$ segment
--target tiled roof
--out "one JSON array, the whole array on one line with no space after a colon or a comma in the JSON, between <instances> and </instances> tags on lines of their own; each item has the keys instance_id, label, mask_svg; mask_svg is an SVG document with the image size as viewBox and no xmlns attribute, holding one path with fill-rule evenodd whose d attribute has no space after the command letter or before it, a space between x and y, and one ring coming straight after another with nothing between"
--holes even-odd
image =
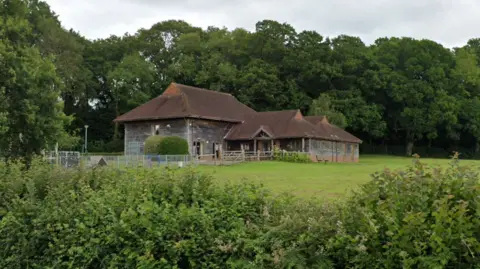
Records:
<instances>
[{"instance_id":1,"label":"tiled roof","mask_svg":"<svg viewBox=\"0 0 480 269\"><path fill-rule=\"evenodd\" d=\"M115 119L116 122L125 122L175 118L199 118L231 122L241 122L246 116L256 113L254 110L243 104L230 94L193 87L175 83L172 83L162 95L122 115Z\"/></svg>"},{"instance_id":2,"label":"tiled roof","mask_svg":"<svg viewBox=\"0 0 480 269\"><path fill-rule=\"evenodd\" d=\"M321 122L326 120L326 116L305 116L304 118L311 123L315 125Z\"/></svg>"},{"instance_id":3,"label":"tiled roof","mask_svg":"<svg viewBox=\"0 0 480 269\"><path fill-rule=\"evenodd\" d=\"M264 130L267 134L272 135L274 139L289 138L298 138L303 137L357 143L361 143L361 140L350 134L344 130L327 122L326 117L304 117L298 110L288 110L286 111L260 112L245 119L243 123L235 126L225 137L226 140L251 140L257 135L260 128Z\"/></svg>"},{"instance_id":4,"label":"tiled roof","mask_svg":"<svg viewBox=\"0 0 480 269\"><path fill-rule=\"evenodd\" d=\"M362 140L358 138L346 131L332 124L330 124L325 116L306 116L305 119L310 122L316 127L318 134L321 134L322 137L329 140L348 142L357 143L362 143Z\"/></svg>"},{"instance_id":5,"label":"tiled roof","mask_svg":"<svg viewBox=\"0 0 480 269\"><path fill-rule=\"evenodd\" d=\"M251 140L262 131L273 138L277 139L286 138L299 138L303 137L357 143L361 143L361 140L342 129L329 123L325 116L312 116L304 117L299 110L291 110L267 112L257 112L240 102L232 95L225 93L197 88L176 83L172 83L162 95L118 117L115 121L120 122L146 121L160 119L185 118L197 118L237 123L226 136L226 140Z\"/></svg>"}]
</instances>

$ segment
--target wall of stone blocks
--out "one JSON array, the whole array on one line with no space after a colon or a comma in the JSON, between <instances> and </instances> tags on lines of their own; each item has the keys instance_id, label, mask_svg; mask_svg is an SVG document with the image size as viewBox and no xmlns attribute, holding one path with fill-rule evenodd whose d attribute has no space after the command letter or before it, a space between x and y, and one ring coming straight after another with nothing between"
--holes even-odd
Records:
<instances>
[{"instance_id":1,"label":"wall of stone blocks","mask_svg":"<svg viewBox=\"0 0 480 269\"><path fill-rule=\"evenodd\" d=\"M142 122L128 123L125 124L125 155L140 154L144 154L144 143L146 139L150 136L157 134L161 136L178 136L187 139L187 121L183 119L178 119L174 120L163 120Z\"/></svg>"},{"instance_id":2,"label":"wall of stone blocks","mask_svg":"<svg viewBox=\"0 0 480 269\"><path fill-rule=\"evenodd\" d=\"M214 154L214 144L217 145L219 150L224 150L224 137L233 126L233 124L224 122L206 120L194 119L190 119L189 121L190 148L193 149L193 142L197 142L201 143L203 152L201 153L204 155Z\"/></svg>"},{"instance_id":3,"label":"wall of stone blocks","mask_svg":"<svg viewBox=\"0 0 480 269\"><path fill-rule=\"evenodd\" d=\"M359 150L359 145L357 144L341 142L327 141L323 140L311 139L309 142L309 147L312 158L312 160L317 159L320 161L337 162L358 162L359 156L358 154Z\"/></svg>"}]
</instances>

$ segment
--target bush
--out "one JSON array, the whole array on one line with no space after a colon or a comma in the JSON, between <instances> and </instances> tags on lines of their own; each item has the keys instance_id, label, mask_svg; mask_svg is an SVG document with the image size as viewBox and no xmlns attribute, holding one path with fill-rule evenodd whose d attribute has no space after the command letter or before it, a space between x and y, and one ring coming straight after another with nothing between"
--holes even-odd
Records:
<instances>
[{"instance_id":1,"label":"bush","mask_svg":"<svg viewBox=\"0 0 480 269\"><path fill-rule=\"evenodd\" d=\"M274 149L273 158L277 161L291 162L296 163L311 163L312 161L309 154L308 153L296 152L291 152L283 151L276 149Z\"/></svg>"},{"instance_id":2,"label":"bush","mask_svg":"<svg viewBox=\"0 0 480 269\"><path fill-rule=\"evenodd\" d=\"M287 266L294 258L296 264L313 264L325 258L323 253L316 253L317 247L296 248L295 244L305 231L306 226L325 216L306 206L290 207L291 200L279 197L274 199L261 187L245 183L241 185L227 185L221 188L212 184L210 176L189 170L149 170L119 171L102 168L91 170L57 170L47 165L37 163L27 172L19 165L11 165L9 173L4 173L0 179L0 205L3 209L0 225L0 268L211 268L270 268ZM320 238L332 235L334 230L330 230L314 237ZM328 225L318 221L321 226ZM302 207L306 214L301 214Z\"/></svg>"},{"instance_id":3,"label":"bush","mask_svg":"<svg viewBox=\"0 0 480 269\"><path fill-rule=\"evenodd\" d=\"M160 147L160 143L164 137L155 135L156 136L151 136L147 138L145 142L144 149L145 154L152 154L157 155L161 154Z\"/></svg>"},{"instance_id":4,"label":"bush","mask_svg":"<svg viewBox=\"0 0 480 269\"><path fill-rule=\"evenodd\" d=\"M110 141L105 144L105 151L111 153L120 152L124 152L125 141L121 139L115 139L111 141Z\"/></svg>"},{"instance_id":5,"label":"bush","mask_svg":"<svg viewBox=\"0 0 480 269\"><path fill-rule=\"evenodd\" d=\"M191 169L140 169L119 171L106 168L86 170L58 170L37 160L28 171L22 164L0 165L0 268L257 268L477 268L480 263L480 194L479 177L474 169L454 163L446 170L429 167L417 161L407 170L394 172L389 170L374 175L373 179L344 202L331 204L314 201L300 201L285 195L273 197L263 187L245 182L239 185L213 185L210 176Z\"/></svg>"},{"instance_id":6,"label":"bush","mask_svg":"<svg viewBox=\"0 0 480 269\"><path fill-rule=\"evenodd\" d=\"M188 142L184 139L180 137L174 136L167 136L169 137L165 137L160 141L159 146L159 154L162 155L188 155L189 153L189 149Z\"/></svg>"},{"instance_id":7,"label":"bush","mask_svg":"<svg viewBox=\"0 0 480 269\"><path fill-rule=\"evenodd\" d=\"M91 153L114 153L123 152L124 150L124 140L118 139L114 140L113 140L106 143L105 142L100 140L94 141L88 143L88 152Z\"/></svg>"},{"instance_id":8,"label":"bush","mask_svg":"<svg viewBox=\"0 0 480 269\"><path fill-rule=\"evenodd\" d=\"M366 185L349 200L342 212L343 217L338 226L338 232L329 247L339 267L376 268L477 268L480 263L480 194L479 176L476 170L469 167L461 167L456 159L447 170L428 166L415 159L413 166L406 170L394 172L389 170L374 175L372 181Z\"/></svg>"}]
</instances>

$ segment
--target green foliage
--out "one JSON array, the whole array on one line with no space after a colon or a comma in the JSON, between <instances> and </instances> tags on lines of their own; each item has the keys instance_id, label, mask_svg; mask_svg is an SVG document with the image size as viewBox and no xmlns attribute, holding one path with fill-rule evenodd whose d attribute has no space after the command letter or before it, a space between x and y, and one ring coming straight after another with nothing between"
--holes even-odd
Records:
<instances>
[{"instance_id":1,"label":"green foliage","mask_svg":"<svg viewBox=\"0 0 480 269\"><path fill-rule=\"evenodd\" d=\"M313 116L326 116L331 123L341 128L347 127L348 125L346 118L342 113L337 111L332 105L332 99L329 95L325 94L321 94L318 99L312 101L308 115Z\"/></svg>"},{"instance_id":2,"label":"green foliage","mask_svg":"<svg viewBox=\"0 0 480 269\"><path fill-rule=\"evenodd\" d=\"M394 172L389 170L375 174L372 180L344 202L329 204L295 199L289 196L273 196L260 186L244 183L236 185L213 185L210 176L191 169L139 170L113 170L106 168L90 170L60 170L36 160L30 169L25 169L21 163L0 164L0 268L46 268L53 267L100 268L368 268L474 268L479 263L480 239L479 201L480 189L477 171L454 162L446 171L429 167L417 161L408 169Z\"/></svg>"},{"instance_id":3,"label":"green foliage","mask_svg":"<svg viewBox=\"0 0 480 269\"><path fill-rule=\"evenodd\" d=\"M122 139L115 139L106 143L103 141L94 141L88 142L88 152L93 153L114 153L123 152L124 150L124 145L125 141Z\"/></svg>"},{"instance_id":4,"label":"green foliage","mask_svg":"<svg viewBox=\"0 0 480 269\"><path fill-rule=\"evenodd\" d=\"M276 148L275 147L273 154L273 159L276 161L280 161L296 163L311 163L312 161L309 154L308 153L296 152L289 152L280 150Z\"/></svg>"},{"instance_id":5,"label":"green foliage","mask_svg":"<svg viewBox=\"0 0 480 269\"><path fill-rule=\"evenodd\" d=\"M189 151L188 142L183 138L175 136L167 136L162 138L159 142L159 150L158 154L161 155L188 155Z\"/></svg>"},{"instance_id":6,"label":"green foliage","mask_svg":"<svg viewBox=\"0 0 480 269\"><path fill-rule=\"evenodd\" d=\"M108 80L111 86L115 104L115 111L117 117L142 104L151 99L152 95L152 86L154 79L154 66L140 55L139 53L134 53L123 58L116 68L107 75ZM118 124L115 124L114 139L118 139L119 137Z\"/></svg>"},{"instance_id":7,"label":"green foliage","mask_svg":"<svg viewBox=\"0 0 480 269\"><path fill-rule=\"evenodd\" d=\"M431 40L407 38L379 38L371 45L367 45L358 37L343 35L327 38L314 31L298 31L288 24L269 20L258 21L253 32L242 29L230 30L213 26L203 29L179 20L160 21L148 29L139 29L136 33L89 41L72 30L65 30L47 3L40 1L13 0L5 2L0 11L2 20L0 51L3 59L0 74L7 74L0 79L0 135L10 137L2 146L2 152L9 152L10 144L19 144L19 134L33 142L28 148L37 148L41 143L50 146L52 134L41 136L46 142L29 138L42 133L43 129L30 126L31 122L42 123L44 118L63 123L61 127L66 129L71 137L86 124L92 127L89 136L92 141L122 140L122 126L111 122L115 117L161 94L172 81L229 93L258 111L296 109L316 115L325 114L336 125L348 128L352 133L373 145L392 146L403 145L403 151L408 155L422 148L445 148L449 151L464 148L473 148L477 156L480 151L480 134L477 130L480 90L480 38L471 39L465 46L451 50ZM49 98L62 98L63 106L50 111L37 106L48 93ZM27 93L20 91L17 100L26 100L19 111L10 111L9 105L13 103L11 91L15 87L33 90ZM47 127L57 135L69 149L77 142L58 135L60 124ZM14 129L9 122L22 122L17 126L25 126L25 130ZM29 74L22 80L14 80L21 71ZM14 59L22 59L23 63L12 68ZM57 114L57 110L62 110L69 120ZM22 155L24 150L7 154ZM18 115L25 115L25 119L17 121ZM37 122L31 115L39 116Z\"/></svg>"},{"instance_id":8,"label":"green foliage","mask_svg":"<svg viewBox=\"0 0 480 269\"><path fill-rule=\"evenodd\" d=\"M480 210L478 198L480 193L479 177L477 169L462 166L455 160L450 168L444 170L439 168L427 166L416 159L409 169L402 171L395 171L386 170L373 176L373 180L367 184L348 201L343 210L343 221L339 223L337 237L331 241L331 250L342 255L338 265L346 267L358 266L366 268L474 268L480 261L478 255L480 248Z\"/></svg>"},{"instance_id":9,"label":"green foliage","mask_svg":"<svg viewBox=\"0 0 480 269\"><path fill-rule=\"evenodd\" d=\"M290 199L274 199L263 189L250 184L230 185L221 188L213 186L209 176L193 171L162 171L150 170L120 171L104 169L72 171L57 170L48 165L36 164L27 172L19 165L10 165L8 174L1 168L0 191L1 220L0 227L0 243L2 247L0 254L0 268L70 267L83 268L218 268L274 268L292 264L305 267L314 264L325 264L324 254L315 252L316 247L306 247L297 239L305 229L293 229L297 232L284 235L285 239L277 241L287 227L306 227L307 218L318 216L310 207L297 205L293 207L289 206ZM298 212L303 210L308 213L292 218ZM322 221L308 225L327 226ZM315 237L320 238L333 233L329 231ZM300 248L294 247L299 242Z\"/></svg>"},{"instance_id":10,"label":"green foliage","mask_svg":"<svg viewBox=\"0 0 480 269\"><path fill-rule=\"evenodd\" d=\"M147 154L157 154L159 155L161 151L160 146L161 148L161 141L162 141L164 137L156 135L155 136L151 136L146 139L144 147L144 153Z\"/></svg>"},{"instance_id":11,"label":"green foliage","mask_svg":"<svg viewBox=\"0 0 480 269\"><path fill-rule=\"evenodd\" d=\"M64 128L74 119L63 114L63 103L58 101L60 94L59 87L60 81L51 55L43 55L31 42L36 36L29 21L30 11L27 1L14 0L3 3L0 7L0 59L1 63L0 92L0 117L2 138L0 142L0 152L7 158L12 159L24 157L28 162L35 154L39 154L44 149L52 149L57 142L65 142L67 135Z\"/></svg>"}]
</instances>

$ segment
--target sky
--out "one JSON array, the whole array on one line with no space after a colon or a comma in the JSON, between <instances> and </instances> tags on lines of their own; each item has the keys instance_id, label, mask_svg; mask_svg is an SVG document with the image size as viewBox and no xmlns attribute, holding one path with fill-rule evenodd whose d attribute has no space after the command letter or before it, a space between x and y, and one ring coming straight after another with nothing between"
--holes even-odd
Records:
<instances>
[{"instance_id":1,"label":"sky","mask_svg":"<svg viewBox=\"0 0 480 269\"><path fill-rule=\"evenodd\" d=\"M114 35L122 35L126 33L134 33L141 28L149 28L155 23L170 19L183 20L195 26L205 28L209 26L226 27L232 30L239 27L254 31L255 23L261 20L268 19L289 23L298 31L305 30L314 30L324 36L332 37L342 34L358 36L369 45L380 37L407 36L419 39L424 38L433 40L451 48L464 45L470 38L480 37L480 33L477 29L480 24L480 0L294 0L152 0L46 0L66 28L73 28L89 39L104 38Z\"/></svg>"}]
</instances>

